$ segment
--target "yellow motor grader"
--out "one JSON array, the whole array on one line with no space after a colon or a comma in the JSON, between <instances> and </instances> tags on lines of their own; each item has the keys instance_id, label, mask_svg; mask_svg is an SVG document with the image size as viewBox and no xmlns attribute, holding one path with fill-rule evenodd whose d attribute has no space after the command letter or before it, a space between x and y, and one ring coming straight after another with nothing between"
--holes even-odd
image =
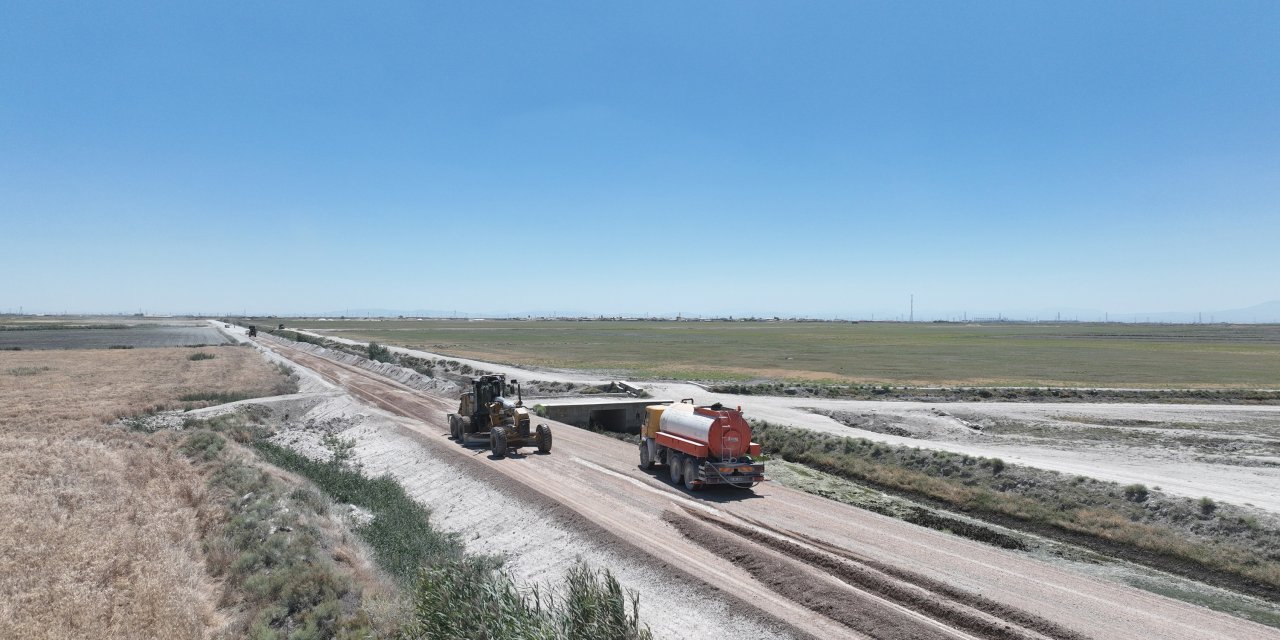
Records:
<instances>
[{"instance_id":1,"label":"yellow motor grader","mask_svg":"<svg viewBox=\"0 0 1280 640\"><path fill-rule=\"evenodd\" d=\"M552 436L550 426L541 423L531 430L530 412L523 404L518 381L512 380L517 394L517 401L512 402L503 396L509 386L504 375L485 375L472 379L472 390L462 394L458 412L448 415L451 437L464 446L489 446L494 457L501 458L506 456L509 451L527 447L536 447L539 453L549 453L552 445Z\"/></svg>"}]
</instances>

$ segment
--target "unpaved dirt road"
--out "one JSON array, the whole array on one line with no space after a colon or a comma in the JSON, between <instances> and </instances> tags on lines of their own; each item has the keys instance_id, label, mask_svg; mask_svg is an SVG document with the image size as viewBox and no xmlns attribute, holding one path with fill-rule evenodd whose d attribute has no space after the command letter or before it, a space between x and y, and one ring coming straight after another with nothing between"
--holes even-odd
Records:
<instances>
[{"instance_id":1,"label":"unpaved dirt road","mask_svg":"<svg viewBox=\"0 0 1280 640\"><path fill-rule=\"evenodd\" d=\"M742 609L743 615L778 620L798 634L816 637L947 638L1280 638L1280 631L1142 591L1094 579L993 548L768 483L749 491L729 489L692 493L673 488L656 474L640 471L635 446L551 421L555 437L553 453L493 459L484 451L464 449L448 439L446 415L455 402L416 391L369 371L310 354L277 340L264 340L263 345L380 408L408 418L420 446L452 452L478 481L509 484L548 508L548 517L567 517L604 544L620 543L651 557L654 566L701 583Z\"/></svg>"}]
</instances>

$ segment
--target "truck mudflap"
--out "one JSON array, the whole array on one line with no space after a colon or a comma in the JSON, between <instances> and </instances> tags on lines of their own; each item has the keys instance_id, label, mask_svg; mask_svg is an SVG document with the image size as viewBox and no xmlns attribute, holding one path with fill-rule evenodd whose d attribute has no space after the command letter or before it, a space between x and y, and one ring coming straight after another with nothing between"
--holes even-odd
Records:
<instances>
[{"instance_id":1,"label":"truck mudflap","mask_svg":"<svg viewBox=\"0 0 1280 640\"><path fill-rule=\"evenodd\" d=\"M723 484L742 485L754 485L765 480L764 471L764 465L760 463L717 463L710 461L705 461L699 467L697 474L697 480L705 485Z\"/></svg>"}]
</instances>

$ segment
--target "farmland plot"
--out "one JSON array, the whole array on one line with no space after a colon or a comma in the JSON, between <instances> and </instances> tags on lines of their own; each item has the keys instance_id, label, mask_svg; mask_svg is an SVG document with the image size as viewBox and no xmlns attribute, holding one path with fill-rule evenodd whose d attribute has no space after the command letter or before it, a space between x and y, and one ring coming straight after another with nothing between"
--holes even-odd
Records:
<instances>
[{"instance_id":1,"label":"farmland plot","mask_svg":"<svg viewBox=\"0 0 1280 640\"><path fill-rule=\"evenodd\" d=\"M18 331L0 331L0 349L44 350L49 349L102 349L115 347L148 348L227 344L231 341L215 328L207 326L178 326L152 325L123 328L26 330Z\"/></svg>"}]
</instances>

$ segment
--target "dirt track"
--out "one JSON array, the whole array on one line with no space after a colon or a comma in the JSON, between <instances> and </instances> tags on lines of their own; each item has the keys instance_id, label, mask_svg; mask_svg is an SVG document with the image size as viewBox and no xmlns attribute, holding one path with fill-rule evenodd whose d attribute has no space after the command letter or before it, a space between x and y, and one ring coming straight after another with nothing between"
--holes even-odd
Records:
<instances>
[{"instance_id":1,"label":"dirt track","mask_svg":"<svg viewBox=\"0 0 1280 640\"><path fill-rule=\"evenodd\" d=\"M744 615L776 620L800 634L822 637L933 638L1247 638L1280 637L1276 630L1145 592L1093 579L1002 551L767 483L752 492L728 489L689 494L638 468L634 446L552 421L556 442L552 454L493 459L486 452L464 449L448 439L445 415L454 408L453 401L429 396L362 369L309 354L274 340L266 346L384 410L413 419L412 427L421 446L451 453L482 482L508 483L553 508L553 516L574 520L604 544L619 544L652 556L655 565L718 589L721 598L738 604Z\"/></svg>"}]
</instances>

